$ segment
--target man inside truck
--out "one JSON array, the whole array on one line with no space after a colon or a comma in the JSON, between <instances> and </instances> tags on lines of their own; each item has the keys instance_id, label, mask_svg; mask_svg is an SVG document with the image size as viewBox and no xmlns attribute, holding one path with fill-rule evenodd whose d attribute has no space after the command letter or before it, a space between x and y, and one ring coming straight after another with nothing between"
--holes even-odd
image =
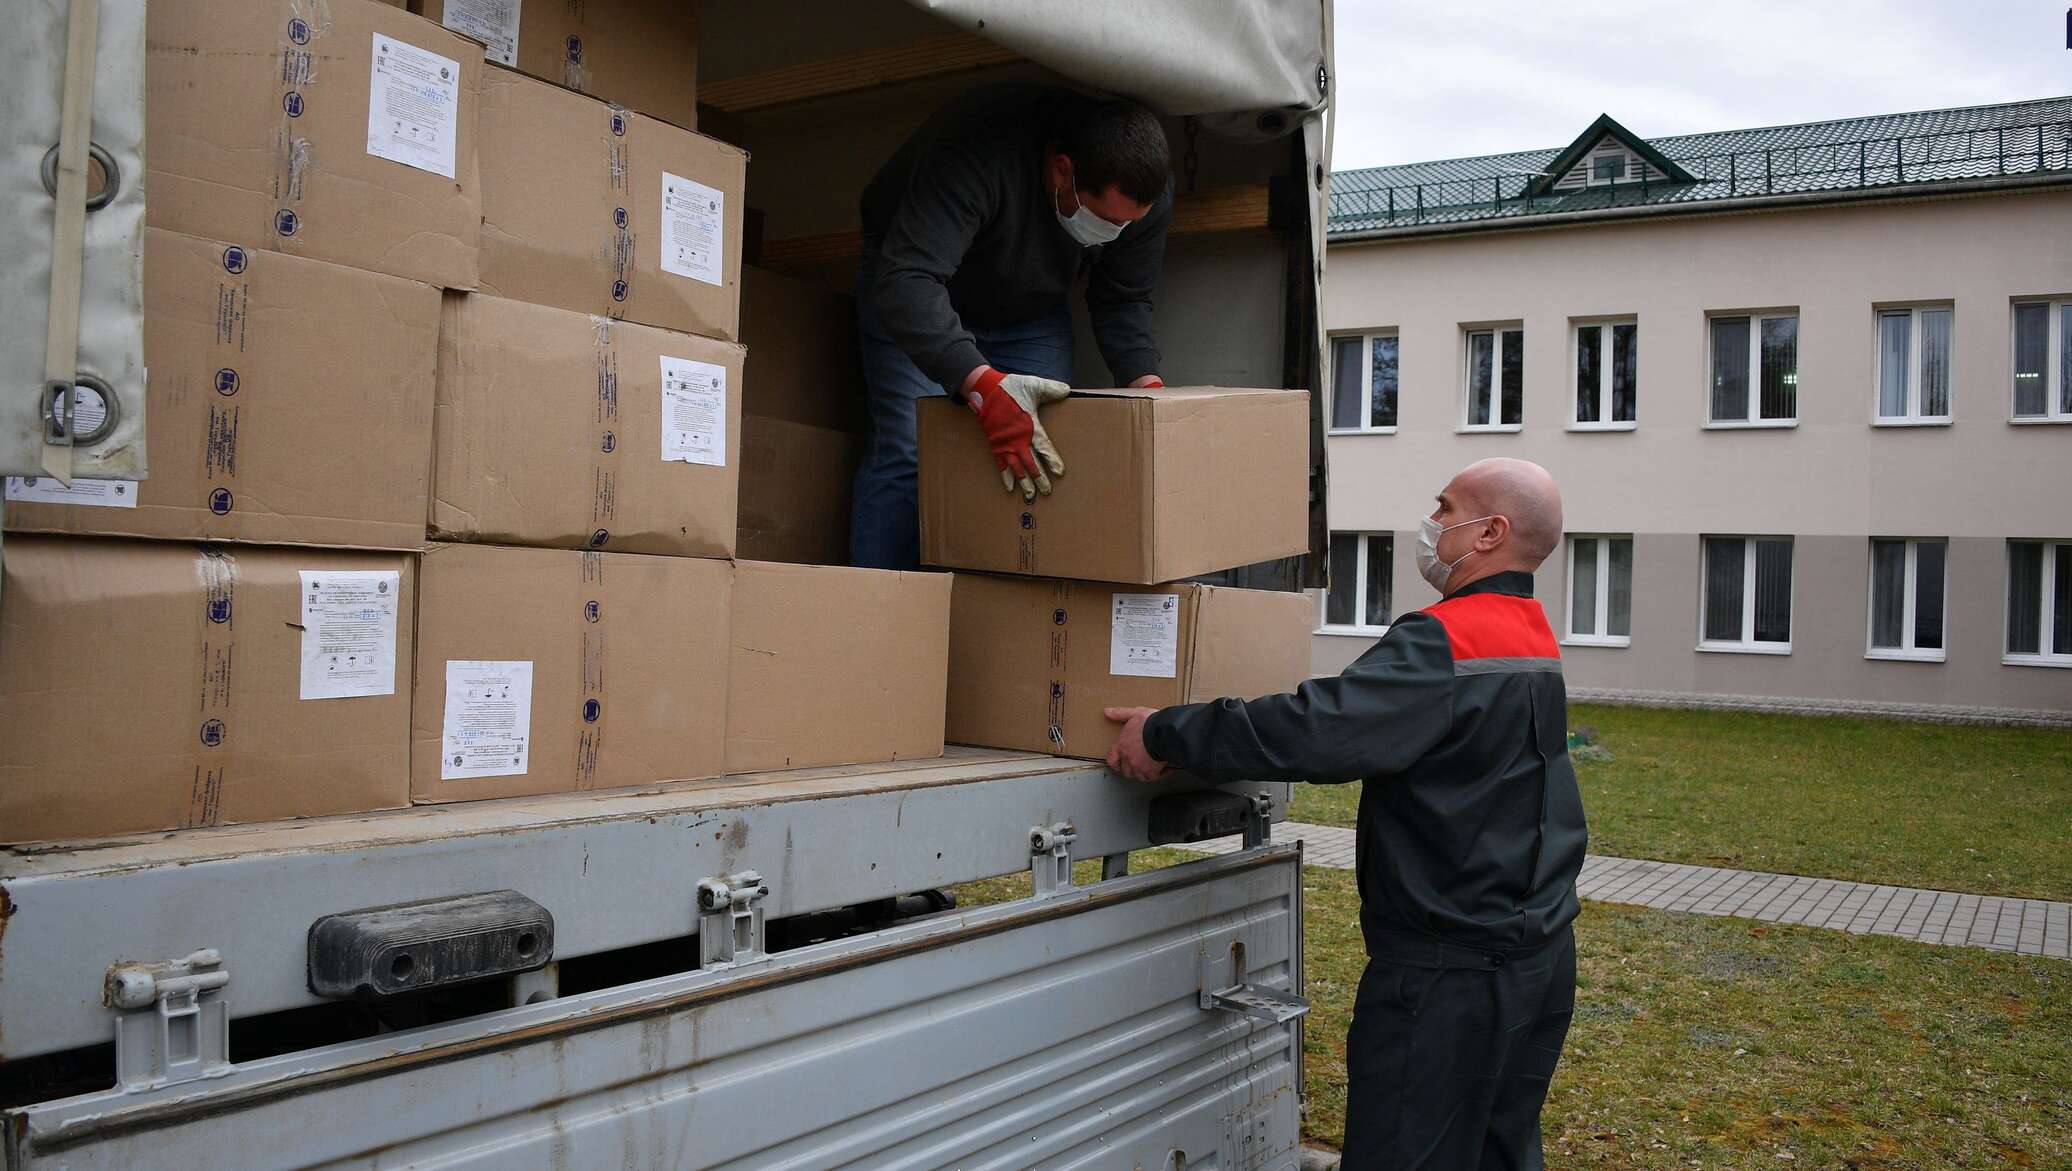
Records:
<instances>
[{"instance_id":1,"label":"man inside truck","mask_svg":"<svg viewBox=\"0 0 2072 1171\"><path fill-rule=\"evenodd\" d=\"M1539 1114L1568 1029L1574 1003L1576 880L1585 853L1586 829L1576 778L1567 754L1565 693L1558 644L1533 590L1533 572L1563 539L1560 493L1543 467L1511 458L1474 463L1452 479L1419 529L1418 568L1443 599L1394 623L1379 642L1337 676L1310 680L1290 694L1169 707L1108 709L1123 728L1108 764L1128 776L1147 781L1179 769L1210 781L1364 782L1357 821L1357 875L1368 964L1359 986L1347 1042L1348 1096L1343 1171L1422 1168L1538 1169L1542 1164Z\"/></svg>"},{"instance_id":2,"label":"man inside truck","mask_svg":"<svg viewBox=\"0 0 2072 1171\"><path fill-rule=\"evenodd\" d=\"M861 196L863 246L856 289L863 371L870 417L869 441L853 487L851 561L862 568L913 569L919 564L915 399L952 392L970 406L994 453L1003 488L1028 498L1049 493L1066 466L1038 420L1039 408L1068 396L1073 363L1073 326L1066 295L1083 276L1090 327L1116 386L1162 386L1152 315L1173 204L1169 146L1155 115L1131 101L1094 99L1060 87L1004 83L975 89L934 114L885 164Z\"/></svg>"}]
</instances>

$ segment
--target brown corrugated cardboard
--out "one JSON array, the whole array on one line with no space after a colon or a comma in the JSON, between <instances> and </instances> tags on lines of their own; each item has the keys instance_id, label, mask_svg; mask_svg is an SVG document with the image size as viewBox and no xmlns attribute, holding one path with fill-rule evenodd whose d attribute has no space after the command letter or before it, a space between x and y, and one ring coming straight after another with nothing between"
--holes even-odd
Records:
<instances>
[{"instance_id":1,"label":"brown corrugated cardboard","mask_svg":"<svg viewBox=\"0 0 2072 1171\"><path fill-rule=\"evenodd\" d=\"M1291 690L1307 677L1314 606L1305 595L1177 583L1149 587L961 574L954 577L946 735L951 742L1101 759L1114 743L1116 727L1104 717L1105 706L1169 706L1233 695L1244 699Z\"/></svg>"},{"instance_id":2,"label":"brown corrugated cardboard","mask_svg":"<svg viewBox=\"0 0 2072 1171\"><path fill-rule=\"evenodd\" d=\"M415 703L412 720L411 798L421 803L634 786L719 775L723 768L732 564L722 561L631 554L437 544L422 554Z\"/></svg>"},{"instance_id":3,"label":"brown corrugated cardboard","mask_svg":"<svg viewBox=\"0 0 2072 1171\"><path fill-rule=\"evenodd\" d=\"M732 340L739 339L740 233L747 154L735 147L493 65L484 69L480 90L482 206L480 289L495 295Z\"/></svg>"},{"instance_id":4,"label":"brown corrugated cardboard","mask_svg":"<svg viewBox=\"0 0 2072 1171\"><path fill-rule=\"evenodd\" d=\"M410 549L423 544L440 290L411 280L148 228L145 233L144 352L149 375L147 423L152 475L142 482L77 481L71 490L49 480L7 479L5 525L10 530Z\"/></svg>"},{"instance_id":5,"label":"brown corrugated cardboard","mask_svg":"<svg viewBox=\"0 0 2072 1171\"><path fill-rule=\"evenodd\" d=\"M852 481L862 450L862 438L851 433L745 414L742 420L740 499L738 513L737 556L756 560L821 565L847 565Z\"/></svg>"},{"instance_id":6,"label":"brown corrugated cardboard","mask_svg":"<svg viewBox=\"0 0 2072 1171\"><path fill-rule=\"evenodd\" d=\"M255 6L243 0L183 0L149 6L147 27L148 215L150 225L392 274L452 288L473 288L481 211L476 156L476 90L484 65L475 44L406 11L370 0L330 0L328 4Z\"/></svg>"},{"instance_id":7,"label":"brown corrugated cardboard","mask_svg":"<svg viewBox=\"0 0 2072 1171\"><path fill-rule=\"evenodd\" d=\"M951 593L951 575L744 562L736 568L725 766L730 773L927 758L941 756Z\"/></svg>"},{"instance_id":8,"label":"brown corrugated cardboard","mask_svg":"<svg viewBox=\"0 0 2072 1171\"><path fill-rule=\"evenodd\" d=\"M742 424L740 408L743 350L738 344L479 294L448 294L441 312L434 479L430 520L432 535L454 540L726 558L734 552Z\"/></svg>"},{"instance_id":9,"label":"brown corrugated cardboard","mask_svg":"<svg viewBox=\"0 0 2072 1171\"><path fill-rule=\"evenodd\" d=\"M744 265L742 272L741 336L753 355L745 374L744 409L747 413L806 425L862 433L867 416L858 342L855 298L763 269Z\"/></svg>"},{"instance_id":10,"label":"brown corrugated cardboard","mask_svg":"<svg viewBox=\"0 0 2072 1171\"><path fill-rule=\"evenodd\" d=\"M413 568L409 554L22 536L6 542L0 602L0 841L48 840L392 808L408 804Z\"/></svg>"},{"instance_id":11,"label":"brown corrugated cardboard","mask_svg":"<svg viewBox=\"0 0 2072 1171\"><path fill-rule=\"evenodd\" d=\"M683 0L411 0L409 8L485 44L486 59L688 128L696 128L696 49L694 5Z\"/></svg>"},{"instance_id":12,"label":"brown corrugated cardboard","mask_svg":"<svg viewBox=\"0 0 2072 1171\"><path fill-rule=\"evenodd\" d=\"M1055 494L1028 502L1002 491L993 457L967 406L946 397L919 401L921 556L923 563L962 569L1136 583L1163 582L1302 553L1307 549L1308 392L1200 387L1126 391L1075 391L1072 398L1044 409L1041 419L1060 452L1068 473L1055 481Z\"/></svg>"}]
</instances>

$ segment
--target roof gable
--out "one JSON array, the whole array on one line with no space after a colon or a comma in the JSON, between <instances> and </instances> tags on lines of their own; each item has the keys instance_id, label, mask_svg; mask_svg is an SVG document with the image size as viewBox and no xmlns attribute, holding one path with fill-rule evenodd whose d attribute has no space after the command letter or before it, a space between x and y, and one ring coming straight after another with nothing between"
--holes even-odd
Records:
<instances>
[{"instance_id":1,"label":"roof gable","mask_svg":"<svg viewBox=\"0 0 2072 1171\"><path fill-rule=\"evenodd\" d=\"M1694 177L1643 139L1627 130L1607 113L1599 116L1588 128L1557 155L1528 186L1528 191L1535 196L1548 193L1606 138L1614 139L1629 152L1667 177L1668 181L1686 183L1695 181Z\"/></svg>"}]
</instances>

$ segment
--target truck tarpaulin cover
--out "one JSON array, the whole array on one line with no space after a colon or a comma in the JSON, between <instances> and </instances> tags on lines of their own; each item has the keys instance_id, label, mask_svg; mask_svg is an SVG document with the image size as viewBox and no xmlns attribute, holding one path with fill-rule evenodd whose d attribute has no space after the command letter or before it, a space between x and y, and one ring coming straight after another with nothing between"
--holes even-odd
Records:
<instances>
[{"instance_id":1,"label":"truck tarpaulin cover","mask_svg":"<svg viewBox=\"0 0 2072 1171\"><path fill-rule=\"evenodd\" d=\"M1280 110L1305 112L1321 108L1325 99L1319 71L1326 61L1326 5L1319 0L1135 0L1121 5L1108 0L910 0L916 5L1085 84L1133 97L1168 115L1205 115Z\"/></svg>"}]
</instances>

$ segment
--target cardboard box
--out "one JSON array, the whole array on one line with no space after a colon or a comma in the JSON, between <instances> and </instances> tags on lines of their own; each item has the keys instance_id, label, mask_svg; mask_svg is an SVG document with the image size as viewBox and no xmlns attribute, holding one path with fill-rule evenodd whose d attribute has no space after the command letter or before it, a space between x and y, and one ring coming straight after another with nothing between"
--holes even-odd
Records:
<instances>
[{"instance_id":1,"label":"cardboard box","mask_svg":"<svg viewBox=\"0 0 2072 1171\"><path fill-rule=\"evenodd\" d=\"M154 229L145 230L144 355L149 371L147 429L152 474L144 481L75 481L70 489L49 478L6 479L5 525L8 530L408 549L423 545L440 290L401 278Z\"/></svg>"},{"instance_id":2,"label":"cardboard box","mask_svg":"<svg viewBox=\"0 0 2072 1171\"><path fill-rule=\"evenodd\" d=\"M625 554L436 544L422 554L410 794L416 802L438 802L599 789L716 776L723 770L730 602L734 568L724 561Z\"/></svg>"},{"instance_id":3,"label":"cardboard box","mask_svg":"<svg viewBox=\"0 0 2072 1171\"><path fill-rule=\"evenodd\" d=\"M508 70L489 67L481 79L482 237L480 289L498 296L738 341L742 204L747 154L740 149Z\"/></svg>"},{"instance_id":4,"label":"cardboard box","mask_svg":"<svg viewBox=\"0 0 2072 1171\"><path fill-rule=\"evenodd\" d=\"M862 434L867 428L867 406L862 375L855 298L760 268L745 265L742 271L741 337L753 354L745 375L744 409L748 414Z\"/></svg>"},{"instance_id":5,"label":"cardboard box","mask_svg":"<svg viewBox=\"0 0 2072 1171\"><path fill-rule=\"evenodd\" d=\"M725 765L729 773L930 758L942 755L944 702L952 582L948 574L743 562L736 567Z\"/></svg>"},{"instance_id":6,"label":"cardboard box","mask_svg":"<svg viewBox=\"0 0 2072 1171\"><path fill-rule=\"evenodd\" d=\"M696 68L698 59L693 4L680 0L411 0L410 9L485 44L485 59L688 128L696 128Z\"/></svg>"},{"instance_id":7,"label":"cardboard box","mask_svg":"<svg viewBox=\"0 0 2072 1171\"><path fill-rule=\"evenodd\" d=\"M734 554L741 437L740 394L744 350L737 344L478 294L448 294L441 313L430 531L453 540L725 558Z\"/></svg>"},{"instance_id":8,"label":"cardboard box","mask_svg":"<svg viewBox=\"0 0 2072 1171\"><path fill-rule=\"evenodd\" d=\"M848 564L852 483L863 449L863 438L847 432L747 414L742 419L741 475L736 550L739 558L814 565L844 565Z\"/></svg>"},{"instance_id":9,"label":"cardboard box","mask_svg":"<svg viewBox=\"0 0 2072 1171\"><path fill-rule=\"evenodd\" d=\"M1308 676L1314 605L1306 595L1176 583L1152 587L956 574L953 600L946 735L951 742L1099 759L1107 755L1118 728L1104 717L1105 706L1167 706L1231 696L1250 698L1292 690Z\"/></svg>"},{"instance_id":10,"label":"cardboard box","mask_svg":"<svg viewBox=\"0 0 2072 1171\"><path fill-rule=\"evenodd\" d=\"M393 808L408 804L413 569L409 555L24 536L7 539L0 599L0 841L50 840Z\"/></svg>"},{"instance_id":11,"label":"cardboard box","mask_svg":"<svg viewBox=\"0 0 2072 1171\"><path fill-rule=\"evenodd\" d=\"M1054 494L1031 502L1002 491L992 455L967 406L942 396L919 400L921 560L950 568L1134 583L1158 583L1303 553L1308 545L1308 392L1199 387L1081 392L1042 411L1042 420L1061 455L1068 474L1054 481Z\"/></svg>"},{"instance_id":12,"label":"cardboard box","mask_svg":"<svg viewBox=\"0 0 2072 1171\"><path fill-rule=\"evenodd\" d=\"M474 43L400 9L370 0L330 0L329 4L256 7L245 0L183 0L152 5L147 15L148 221L150 225L387 273L452 288L474 287L481 211L476 154L476 92L484 65Z\"/></svg>"}]
</instances>

